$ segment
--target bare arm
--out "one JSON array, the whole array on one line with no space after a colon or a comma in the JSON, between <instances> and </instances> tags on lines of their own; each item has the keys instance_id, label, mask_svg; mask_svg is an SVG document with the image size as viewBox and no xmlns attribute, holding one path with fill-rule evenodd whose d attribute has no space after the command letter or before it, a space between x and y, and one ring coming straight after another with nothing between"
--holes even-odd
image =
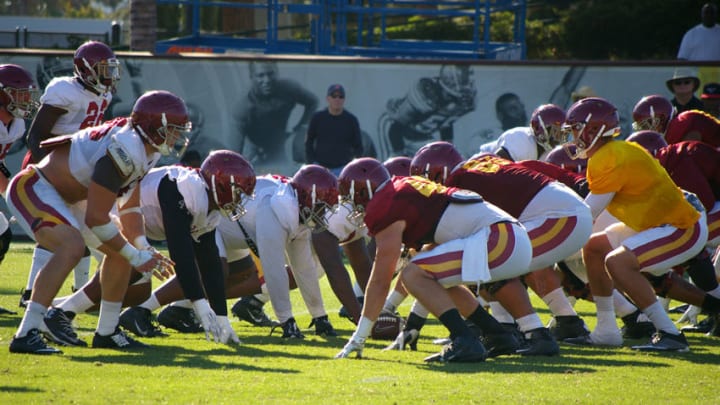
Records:
<instances>
[{"instance_id":1,"label":"bare arm","mask_svg":"<svg viewBox=\"0 0 720 405\"><path fill-rule=\"evenodd\" d=\"M41 142L52 137L51 131L60 116L68 112L61 108L46 104L43 104L38 111L28 131L27 141L27 145L35 161L38 162L49 152L47 150L43 150L39 147Z\"/></svg>"}]
</instances>

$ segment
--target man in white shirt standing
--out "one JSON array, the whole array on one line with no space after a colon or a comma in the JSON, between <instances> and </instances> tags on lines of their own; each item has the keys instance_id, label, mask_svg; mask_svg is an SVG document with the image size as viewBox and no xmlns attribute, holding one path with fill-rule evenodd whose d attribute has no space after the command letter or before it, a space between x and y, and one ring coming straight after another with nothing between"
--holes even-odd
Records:
<instances>
[{"instance_id":1,"label":"man in white shirt standing","mask_svg":"<svg viewBox=\"0 0 720 405\"><path fill-rule=\"evenodd\" d=\"M705 3L701 10L701 23L692 28L686 32L682 39L678 53L677 58L682 60L701 61L715 61L720 60L720 26L716 24L717 18L717 5L710 3Z\"/></svg>"}]
</instances>

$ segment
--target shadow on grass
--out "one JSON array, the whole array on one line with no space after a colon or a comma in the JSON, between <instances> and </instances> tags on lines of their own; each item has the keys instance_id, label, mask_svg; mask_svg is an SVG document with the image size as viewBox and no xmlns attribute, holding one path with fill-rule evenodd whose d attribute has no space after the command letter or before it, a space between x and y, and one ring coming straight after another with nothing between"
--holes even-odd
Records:
<instances>
[{"instance_id":1,"label":"shadow on grass","mask_svg":"<svg viewBox=\"0 0 720 405\"><path fill-rule=\"evenodd\" d=\"M0 392L15 393L35 393L44 392L46 391L42 390L35 388L24 386L6 386L0 385Z\"/></svg>"}]
</instances>

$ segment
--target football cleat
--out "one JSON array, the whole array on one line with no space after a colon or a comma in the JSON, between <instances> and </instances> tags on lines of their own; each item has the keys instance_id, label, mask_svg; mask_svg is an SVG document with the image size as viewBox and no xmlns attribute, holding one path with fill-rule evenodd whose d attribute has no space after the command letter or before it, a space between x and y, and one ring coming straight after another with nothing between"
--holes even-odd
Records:
<instances>
[{"instance_id":1,"label":"football cleat","mask_svg":"<svg viewBox=\"0 0 720 405\"><path fill-rule=\"evenodd\" d=\"M138 306L126 308L120 315L119 325L126 330L131 332L140 337L146 337L150 338L155 337L164 337L168 335L161 330L157 323L153 322L152 316L152 312L148 309Z\"/></svg>"},{"instance_id":2,"label":"football cleat","mask_svg":"<svg viewBox=\"0 0 720 405\"><path fill-rule=\"evenodd\" d=\"M77 334L73 328L71 319L67 316L63 310L59 308L51 308L47 313L43 319L45 327L42 332L45 337L49 340L60 345L87 347L87 343L78 338Z\"/></svg>"},{"instance_id":3,"label":"football cleat","mask_svg":"<svg viewBox=\"0 0 720 405\"><path fill-rule=\"evenodd\" d=\"M658 331L653 337L649 343L645 345L632 346L631 349L642 351L663 351L686 352L690 351L688 343L683 333L681 331L679 335L675 335L662 331Z\"/></svg>"},{"instance_id":4,"label":"football cleat","mask_svg":"<svg viewBox=\"0 0 720 405\"><path fill-rule=\"evenodd\" d=\"M118 327L117 327L111 335L106 336L100 335L96 332L93 339L92 344L92 348L102 348L125 349L131 350L148 348L150 346L135 340L126 334Z\"/></svg>"},{"instance_id":5,"label":"football cleat","mask_svg":"<svg viewBox=\"0 0 720 405\"><path fill-rule=\"evenodd\" d=\"M349 313L345 307L346 306L341 306L338 312L338 315L343 318L345 318L351 321L351 322L355 322L354 321ZM364 301L364 296L360 296L362 297L356 297L359 303L361 308L362 308Z\"/></svg>"},{"instance_id":6,"label":"football cleat","mask_svg":"<svg viewBox=\"0 0 720 405\"><path fill-rule=\"evenodd\" d=\"M714 314L709 317L714 318L714 323L712 328L706 335L710 337L720 337L720 315L718 314Z\"/></svg>"},{"instance_id":7,"label":"football cleat","mask_svg":"<svg viewBox=\"0 0 720 405\"><path fill-rule=\"evenodd\" d=\"M516 353L527 356L537 356L541 355L548 356L554 356L559 354L559 347L555 339L548 329L543 327L524 332L524 347L520 348Z\"/></svg>"},{"instance_id":8,"label":"football cleat","mask_svg":"<svg viewBox=\"0 0 720 405\"><path fill-rule=\"evenodd\" d=\"M549 328L550 331L556 340L561 341L570 338L575 338L587 335L590 333L582 319L578 315L572 316L554 316L555 321L553 326Z\"/></svg>"},{"instance_id":9,"label":"football cleat","mask_svg":"<svg viewBox=\"0 0 720 405\"><path fill-rule=\"evenodd\" d=\"M279 325L279 322L270 319L263 309L264 303L253 296L248 297L242 297L235 303L231 309L231 312L239 319L250 323L255 326L268 327L274 327Z\"/></svg>"},{"instance_id":10,"label":"football cleat","mask_svg":"<svg viewBox=\"0 0 720 405\"><path fill-rule=\"evenodd\" d=\"M191 308L186 308L178 306L169 305L159 312L157 318L158 323L164 327L175 330L182 333L199 333L204 331L202 326L195 317L194 312Z\"/></svg>"},{"instance_id":11,"label":"football cleat","mask_svg":"<svg viewBox=\"0 0 720 405\"><path fill-rule=\"evenodd\" d=\"M283 335L280 337L287 339L304 339L305 337L300 331L294 318L290 318L285 322L278 326L273 326L270 333L271 336L273 332L277 327L281 327L283 331Z\"/></svg>"},{"instance_id":12,"label":"football cleat","mask_svg":"<svg viewBox=\"0 0 720 405\"><path fill-rule=\"evenodd\" d=\"M452 340L452 342L445 346L440 353L425 358L424 361L429 362L440 362L444 363L453 362L483 362L487 356L487 351L479 339L473 336L458 336Z\"/></svg>"},{"instance_id":13,"label":"football cleat","mask_svg":"<svg viewBox=\"0 0 720 405\"><path fill-rule=\"evenodd\" d=\"M668 312L668 313L677 314L682 314L691 306L688 304L682 304L677 306L676 306L669 309Z\"/></svg>"},{"instance_id":14,"label":"football cleat","mask_svg":"<svg viewBox=\"0 0 720 405\"><path fill-rule=\"evenodd\" d=\"M654 336L653 335L656 331L656 329L652 322L646 321L638 321L638 317L643 313L638 310L621 318L624 324L621 330L622 336L623 338L632 339L641 339Z\"/></svg>"},{"instance_id":15,"label":"football cleat","mask_svg":"<svg viewBox=\"0 0 720 405\"><path fill-rule=\"evenodd\" d=\"M622 334L620 332L617 328L611 331L599 331L597 329L589 334L575 338L569 338L564 340L565 343L580 346L602 346L617 347L622 346L623 340Z\"/></svg>"},{"instance_id":16,"label":"football cleat","mask_svg":"<svg viewBox=\"0 0 720 405\"><path fill-rule=\"evenodd\" d=\"M37 329L32 329L23 337L14 336L10 344L9 349L10 353L23 353L44 355L51 354L61 354L63 351L47 345L43 339L40 333Z\"/></svg>"},{"instance_id":17,"label":"football cleat","mask_svg":"<svg viewBox=\"0 0 720 405\"><path fill-rule=\"evenodd\" d=\"M32 290L28 290L24 289L21 292L21 297L20 297L18 306L22 308L26 308L28 302L30 301Z\"/></svg>"},{"instance_id":18,"label":"football cleat","mask_svg":"<svg viewBox=\"0 0 720 405\"><path fill-rule=\"evenodd\" d=\"M482 335L480 339L487 351L487 357L492 358L503 355L517 354L517 351L522 348L520 342L514 333L504 332L506 333L496 333L492 334L490 333Z\"/></svg>"},{"instance_id":19,"label":"football cleat","mask_svg":"<svg viewBox=\"0 0 720 405\"><path fill-rule=\"evenodd\" d=\"M334 329L329 320L327 315L315 318L313 318L309 326L310 327L315 326L315 334L321 336L332 337L336 337L337 333Z\"/></svg>"},{"instance_id":20,"label":"football cleat","mask_svg":"<svg viewBox=\"0 0 720 405\"><path fill-rule=\"evenodd\" d=\"M697 325L683 327L681 330L684 333L709 333L713 328L715 321L712 316L708 316L708 317L701 321L696 324Z\"/></svg>"},{"instance_id":21,"label":"football cleat","mask_svg":"<svg viewBox=\"0 0 720 405\"><path fill-rule=\"evenodd\" d=\"M387 346L382 350L398 350L402 351L408 348L413 351L417 351L417 344L419 337L419 331L416 329L410 329L408 330L404 330L400 332L394 342Z\"/></svg>"}]
</instances>

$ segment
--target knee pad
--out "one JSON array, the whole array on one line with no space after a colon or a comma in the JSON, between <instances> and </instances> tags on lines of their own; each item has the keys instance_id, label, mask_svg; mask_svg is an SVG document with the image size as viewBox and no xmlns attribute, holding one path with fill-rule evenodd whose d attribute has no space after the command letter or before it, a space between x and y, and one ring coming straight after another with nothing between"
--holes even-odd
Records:
<instances>
[{"instance_id":1,"label":"knee pad","mask_svg":"<svg viewBox=\"0 0 720 405\"><path fill-rule=\"evenodd\" d=\"M502 280L494 282L483 284L481 288L485 289L488 293L494 296L496 292L497 292L508 283L508 282L513 279L508 279L506 280Z\"/></svg>"}]
</instances>

